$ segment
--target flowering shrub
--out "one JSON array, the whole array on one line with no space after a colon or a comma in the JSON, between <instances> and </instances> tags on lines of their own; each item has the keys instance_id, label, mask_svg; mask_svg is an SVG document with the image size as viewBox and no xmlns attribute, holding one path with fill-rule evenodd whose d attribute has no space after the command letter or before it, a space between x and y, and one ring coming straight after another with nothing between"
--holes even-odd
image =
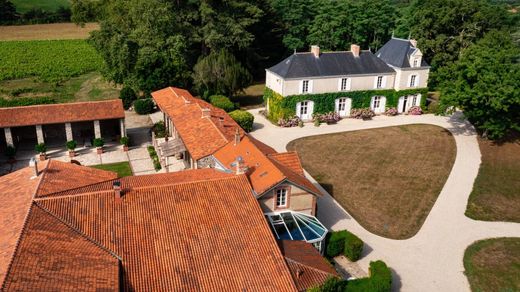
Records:
<instances>
[{"instance_id":1,"label":"flowering shrub","mask_svg":"<svg viewBox=\"0 0 520 292\"><path fill-rule=\"evenodd\" d=\"M342 119L341 118L338 112L329 112L324 114L317 113L313 114L313 120L315 121L324 122L328 124L335 123Z\"/></svg>"},{"instance_id":2,"label":"flowering shrub","mask_svg":"<svg viewBox=\"0 0 520 292\"><path fill-rule=\"evenodd\" d=\"M412 107L408 110L408 114L411 115L421 115L422 113L422 111L421 107L418 106L414 106Z\"/></svg>"},{"instance_id":3,"label":"flowering shrub","mask_svg":"<svg viewBox=\"0 0 520 292\"><path fill-rule=\"evenodd\" d=\"M295 116L289 119L284 119L282 118L278 120L278 125L281 127L292 127L299 126L299 125L301 121L299 117Z\"/></svg>"},{"instance_id":4,"label":"flowering shrub","mask_svg":"<svg viewBox=\"0 0 520 292\"><path fill-rule=\"evenodd\" d=\"M368 120L375 116L375 115L374 111L369 108L361 108L359 109L353 109L351 110L351 114L350 116L351 118Z\"/></svg>"},{"instance_id":5,"label":"flowering shrub","mask_svg":"<svg viewBox=\"0 0 520 292\"><path fill-rule=\"evenodd\" d=\"M392 107L388 108L387 108L385 112L385 115L390 116L394 116L398 114L398 112L396 108Z\"/></svg>"}]
</instances>

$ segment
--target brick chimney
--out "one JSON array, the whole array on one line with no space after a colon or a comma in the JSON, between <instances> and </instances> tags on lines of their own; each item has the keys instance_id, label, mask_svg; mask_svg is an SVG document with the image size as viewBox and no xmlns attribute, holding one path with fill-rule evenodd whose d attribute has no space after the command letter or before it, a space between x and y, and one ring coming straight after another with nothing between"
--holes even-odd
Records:
<instances>
[{"instance_id":1,"label":"brick chimney","mask_svg":"<svg viewBox=\"0 0 520 292\"><path fill-rule=\"evenodd\" d=\"M209 118L211 114L211 110L208 108L203 108L202 111L202 118Z\"/></svg>"},{"instance_id":2,"label":"brick chimney","mask_svg":"<svg viewBox=\"0 0 520 292\"><path fill-rule=\"evenodd\" d=\"M239 144L240 142L240 132L238 128L237 127L234 135L234 144L235 146Z\"/></svg>"},{"instance_id":3,"label":"brick chimney","mask_svg":"<svg viewBox=\"0 0 520 292\"><path fill-rule=\"evenodd\" d=\"M117 200L121 199L122 194L121 191L121 182L119 180L115 180L113 183L113 187L115 200Z\"/></svg>"},{"instance_id":4,"label":"brick chimney","mask_svg":"<svg viewBox=\"0 0 520 292\"><path fill-rule=\"evenodd\" d=\"M413 39L408 40L410 41L411 45L415 48L417 47L417 40Z\"/></svg>"},{"instance_id":5,"label":"brick chimney","mask_svg":"<svg viewBox=\"0 0 520 292\"><path fill-rule=\"evenodd\" d=\"M320 53L320 49L319 46L315 45L312 45L311 48L311 53L315 56L313 57L319 58Z\"/></svg>"},{"instance_id":6,"label":"brick chimney","mask_svg":"<svg viewBox=\"0 0 520 292\"><path fill-rule=\"evenodd\" d=\"M350 50L352 53L354 57L359 57L360 53L360 46L356 44L351 44L351 46Z\"/></svg>"},{"instance_id":7,"label":"brick chimney","mask_svg":"<svg viewBox=\"0 0 520 292\"><path fill-rule=\"evenodd\" d=\"M245 170L243 158L240 156L238 156L235 162L236 166L236 175L244 174L246 169Z\"/></svg>"},{"instance_id":8,"label":"brick chimney","mask_svg":"<svg viewBox=\"0 0 520 292\"><path fill-rule=\"evenodd\" d=\"M29 166L33 168L33 175L30 179L35 178L39 175L38 167L38 163L35 157L33 157L30 159Z\"/></svg>"}]
</instances>

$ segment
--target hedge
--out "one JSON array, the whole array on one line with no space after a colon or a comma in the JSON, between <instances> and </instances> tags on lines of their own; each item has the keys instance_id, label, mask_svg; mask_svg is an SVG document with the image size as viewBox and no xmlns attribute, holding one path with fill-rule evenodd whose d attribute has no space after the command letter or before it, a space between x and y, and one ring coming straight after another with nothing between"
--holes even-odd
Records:
<instances>
[{"instance_id":1,"label":"hedge","mask_svg":"<svg viewBox=\"0 0 520 292\"><path fill-rule=\"evenodd\" d=\"M347 235L345 238L344 255L352 261L356 261L360 259L361 257L364 245L363 241L360 238L353 234L347 231Z\"/></svg>"},{"instance_id":2,"label":"hedge","mask_svg":"<svg viewBox=\"0 0 520 292\"><path fill-rule=\"evenodd\" d=\"M335 257L339 255L344 251L345 245L345 238L347 237L347 233L346 229L341 231L335 231L328 233L330 234L328 240L326 250L326 255L331 258Z\"/></svg>"},{"instance_id":3,"label":"hedge","mask_svg":"<svg viewBox=\"0 0 520 292\"><path fill-rule=\"evenodd\" d=\"M147 149L151 159L152 159L154 167L155 170L158 171L162 168L158 155L154 147L154 146L148 146Z\"/></svg>"},{"instance_id":4,"label":"hedge","mask_svg":"<svg viewBox=\"0 0 520 292\"><path fill-rule=\"evenodd\" d=\"M241 126L243 130L247 132L251 132L253 127L254 117L252 114L246 111L240 110L236 110L229 113L229 114L233 120L234 120Z\"/></svg>"},{"instance_id":5,"label":"hedge","mask_svg":"<svg viewBox=\"0 0 520 292\"><path fill-rule=\"evenodd\" d=\"M0 107L7 107L26 106L44 104L52 104L56 103L56 100L52 98L48 97L21 98L17 97L12 99L8 99L0 98Z\"/></svg>"},{"instance_id":6,"label":"hedge","mask_svg":"<svg viewBox=\"0 0 520 292\"><path fill-rule=\"evenodd\" d=\"M210 96L210 103L216 107L220 108L226 111L226 112L230 112L234 110L235 109L235 105L234 104L228 97L221 95L212 95L214 96Z\"/></svg>"},{"instance_id":7,"label":"hedge","mask_svg":"<svg viewBox=\"0 0 520 292\"><path fill-rule=\"evenodd\" d=\"M266 87L264 91L264 101L268 108L268 118L275 123L281 118L288 118L296 115L296 107L297 103L306 100L310 100L314 102L314 113L327 113L335 110L335 100L341 97L348 97L352 99L352 109L359 108L365 108L370 107L370 103L373 96L386 96L386 107L397 107L398 103L399 97L407 95L418 94L422 94L421 105L425 110L426 98L428 88L410 89L397 91L392 89L388 90L370 90L360 91L338 92L318 94L312 94L292 95L284 97L270 89Z\"/></svg>"},{"instance_id":8,"label":"hedge","mask_svg":"<svg viewBox=\"0 0 520 292\"><path fill-rule=\"evenodd\" d=\"M331 232L328 241L326 251L326 255L331 258L343 254L352 261L357 261L361 256L363 249L364 244L362 240L358 237L350 232L346 230Z\"/></svg>"},{"instance_id":9,"label":"hedge","mask_svg":"<svg viewBox=\"0 0 520 292\"><path fill-rule=\"evenodd\" d=\"M137 114L141 115L148 114L152 112L154 108L154 103L152 99L150 98L147 98L143 99L139 99L134 102L134 109Z\"/></svg>"}]
</instances>

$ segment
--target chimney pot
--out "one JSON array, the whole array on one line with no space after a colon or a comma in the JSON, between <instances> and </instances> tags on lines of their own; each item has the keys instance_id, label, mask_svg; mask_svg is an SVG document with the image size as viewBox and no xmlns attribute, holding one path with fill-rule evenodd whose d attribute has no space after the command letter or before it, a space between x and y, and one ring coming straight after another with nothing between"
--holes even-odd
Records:
<instances>
[{"instance_id":1,"label":"chimney pot","mask_svg":"<svg viewBox=\"0 0 520 292\"><path fill-rule=\"evenodd\" d=\"M203 108L202 111L202 118L209 118L211 114L211 110L208 108Z\"/></svg>"},{"instance_id":2,"label":"chimney pot","mask_svg":"<svg viewBox=\"0 0 520 292\"><path fill-rule=\"evenodd\" d=\"M117 200L121 198L121 182L118 180L117 180L113 182L113 188L116 201Z\"/></svg>"},{"instance_id":3,"label":"chimney pot","mask_svg":"<svg viewBox=\"0 0 520 292\"><path fill-rule=\"evenodd\" d=\"M38 167L38 163L35 157L33 157L30 159L29 166L33 168L33 174L32 178L34 178L38 176L39 174Z\"/></svg>"},{"instance_id":4,"label":"chimney pot","mask_svg":"<svg viewBox=\"0 0 520 292\"><path fill-rule=\"evenodd\" d=\"M417 40L413 39L410 39L411 46L412 45L415 49L417 46Z\"/></svg>"},{"instance_id":5,"label":"chimney pot","mask_svg":"<svg viewBox=\"0 0 520 292\"><path fill-rule=\"evenodd\" d=\"M311 48L311 52L314 56L315 58L319 58L320 53L320 49L319 46L315 45L312 45Z\"/></svg>"},{"instance_id":6,"label":"chimney pot","mask_svg":"<svg viewBox=\"0 0 520 292\"><path fill-rule=\"evenodd\" d=\"M356 44L351 44L351 48L350 50L354 56L355 57L359 57L360 53L360 46Z\"/></svg>"}]
</instances>

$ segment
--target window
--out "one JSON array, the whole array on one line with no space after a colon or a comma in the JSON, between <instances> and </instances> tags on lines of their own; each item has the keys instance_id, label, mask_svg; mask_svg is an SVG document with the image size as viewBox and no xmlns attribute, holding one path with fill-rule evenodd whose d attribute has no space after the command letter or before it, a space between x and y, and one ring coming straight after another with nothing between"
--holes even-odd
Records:
<instances>
[{"instance_id":1,"label":"window","mask_svg":"<svg viewBox=\"0 0 520 292\"><path fill-rule=\"evenodd\" d=\"M283 189L280 189L276 190L276 207L286 207L287 205L287 189L281 188Z\"/></svg>"},{"instance_id":2,"label":"window","mask_svg":"<svg viewBox=\"0 0 520 292\"><path fill-rule=\"evenodd\" d=\"M308 93L309 91L309 80L303 80L302 85L302 93Z\"/></svg>"},{"instance_id":3,"label":"window","mask_svg":"<svg viewBox=\"0 0 520 292\"><path fill-rule=\"evenodd\" d=\"M417 95L413 95L412 104L412 106L416 106L417 104Z\"/></svg>"},{"instance_id":4,"label":"window","mask_svg":"<svg viewBox=\"0 0 520 292\"><path fill-rule=\"evenodd\" d=\"M378 76L377 79L376 88L382 88L383 76Z\"/></svg>"},{"instance_id":5,"label":"window","mask_svg":"<svg viewBox=\"0 0 520 292\"><path fill-rule=\"evenodd\" d=\"M418 67L418 60L416 59L414 59L413 63L413 67Z\"/></svg>"},{"instance_id":6,"label":"window","mask_svg":"<svg viewBox=\"0 0 520 292\"><path fill-rule=\"evenodd\" d=\"M338 101L338 111L345 111L346 105L346 98L340 98Z\"/></svg>"},{"instance_id":7,"label":"window","mask_svg":"<svg viewBox=\"0 0 520 292\"><path fill-rule=\"evenodd\" d=\"M375 96L373 99L373 107L374 111L375 109L379 109L381 102L381 97L379 96Z\"/></svg>"},{"instance_id":8,"label":"window","mask_svg":"<svg viewBox=\"0 0 520 292\"><path fill-rule=\"evenodd\" d=\"M345 91L348 90L348 78L342 78L341 81L341 88L340 86L341 91Z\"/></svg>"},{"instance_id":9,"label":"window","mask_svg":"<svg viewBox=\"0 0 520 292\"><path fill-rule=\"evenodd\" d=\"M306 115L308 112L308 101L302 101L300 105L300 115Z\"/></svg>"},{"instance_id":10,"label":"window","mask_svg":"<svg viewBox=\"0 0 520 292\"><path fill-rule=\"evenodd\" d=\"M416 85L416 77L418 76L414 75L411 75L410 80L410 87L415 87Z\"/></svg>"}]
</instances>

